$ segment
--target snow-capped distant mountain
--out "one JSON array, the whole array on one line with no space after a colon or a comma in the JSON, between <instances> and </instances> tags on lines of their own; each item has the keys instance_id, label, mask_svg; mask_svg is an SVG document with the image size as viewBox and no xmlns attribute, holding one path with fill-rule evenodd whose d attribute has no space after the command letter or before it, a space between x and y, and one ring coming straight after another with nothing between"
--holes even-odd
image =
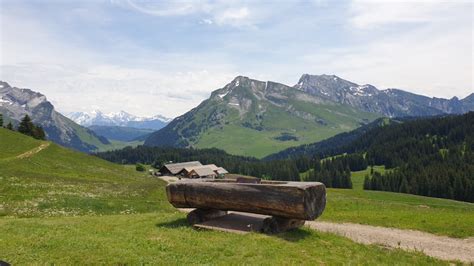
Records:
<instances>
[{"instance_id":1,"label":"snow-capped distant mountain","mask_svg":"<svg viewBox=\"0 0 474 266\"><path fill-rule=\"evenodd\" d=\"M20 121L25 115L29 115L34 123L42 126L46 133L47 139L64 146L73 148L80 151L89 152L95 152L111 143L105 138L97 135L92 131L75 123L55 110L54 106L47 100L46 96L38 92L29 89L13 87L6 82L0 81L0 112L5 120L13 123L16 128Z\"/></svg>"},{"instance_id":2,"label":"snow-capped distant mountain","mask_svg":"<svg viewBox=\"0 0 474 266\"><path fill-rule=\"evenodd\" d=\"M153 129L157 130L163 127L173 119L158 115L151 117L141 117L122 111L114 113L104 113L99 110L95 110L89 113L85 112L74 112L67 115L70 119L81 125L86 126L114 126L129 127L140 128Z\"/></svg>"}]
</instances>

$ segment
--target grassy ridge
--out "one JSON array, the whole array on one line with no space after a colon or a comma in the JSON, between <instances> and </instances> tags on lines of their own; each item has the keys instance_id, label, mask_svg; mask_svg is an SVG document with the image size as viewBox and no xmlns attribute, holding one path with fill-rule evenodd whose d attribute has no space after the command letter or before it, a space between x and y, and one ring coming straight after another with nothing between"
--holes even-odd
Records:
<instances>
[{"instance_id":1,"label":"grassy ridge","mask_svg":"<svg viewBox=\"0 0 474 266\"><path fill-rule=\"evenodd\" d=\"M129 168L113 164L95 157L64 148L54 144L28 158L18 159L14 157L43 143L13 132L0 128L0 216L26 217L93 214L112 214L156 211L169 208L162 190L164 185L162 181L145 177ZM16 149L9 150L13 142Z\"/></svg>"}]
</instances>

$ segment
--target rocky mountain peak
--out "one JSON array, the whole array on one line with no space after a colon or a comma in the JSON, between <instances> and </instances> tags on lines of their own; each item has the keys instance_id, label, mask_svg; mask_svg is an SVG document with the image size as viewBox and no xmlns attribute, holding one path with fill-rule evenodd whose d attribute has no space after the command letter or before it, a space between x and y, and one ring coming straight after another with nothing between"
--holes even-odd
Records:
<instances>
[{"instance_id":1,"label":"rocky mountain peak","mask_svg":"<svg viewBox=\"0 0 474 266\"><path fill-rule=\"evenodd\" d=\"M12 87L7 82L0 82L0 113L14 124L18 124L25 115L29 115L34 123L42 126L47 136L47 139L68 147L87 152L96 150L98 147L95 145L105 145L109 144L108 140L95 135L93 132L76 124L72 121L55 111L54 107L47 99L45 95L28 89Z\"/></svg>"}]
</instances>

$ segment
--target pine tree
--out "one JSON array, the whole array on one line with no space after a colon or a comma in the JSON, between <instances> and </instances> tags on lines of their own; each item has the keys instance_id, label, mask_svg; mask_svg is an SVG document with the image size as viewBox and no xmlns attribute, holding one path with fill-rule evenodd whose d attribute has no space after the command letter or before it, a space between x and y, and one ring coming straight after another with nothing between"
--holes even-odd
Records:
<instances>
[{"instance_id":1,"label":"pine tree","mask_svg":"<svg viewBox=\"0 0 474 266\"><path fill-rule=\"evenodd\" d=\"M401 182L399 192L402 193L409 193L409 188L407 180L405 177L403 177Z\"/></svg>"},{"instance_id":2,"label":"pine tree","mask_svg":"<svg viewBox=\"0 0 474 266\"><path fill-rule=\"evenodd\" d=\"M35 139L42 140L46 140L46 136L44 131L42 127L40 126L34 126L33 129L32 135Z\"/></svg>"},{"instance_id":3,"label":"pine tree","mask_svg":"<svg viewBox=\"0 0 474 266\"><path fill-rule=\"evenodd\" d=\"M19 132L26 135L33 136L33 133L34 125L31 120L31 118L27 115L25 115L25 116L21 121L18 127L18 132Z\"/></svg>"},{"instance_id":4,"label":"pine tree","mask_svg":"<svg viewBox=\"0 0 474 266\"><path fill-rule=\"evenodd\" d=\"M14 130L13 127L12 123L10 122L9 122L6 127L6 128L10 130Z\"/></svg>"},{"instance_id":5,"label":"pine tree","mask_svg":"<svg viewBox=\"0 0 474 266\"><path fill-rule=\"evenodd\" d=\"M0 127L3 127L3 114L0 113Z\"/></svg>"},{"instance_id":6,"label":"pine tree","mask_svg":"<svg viewBox=\"0 0 474 266\"><path fill-rule=\"evenodd\" d=\"M364 190L370 190L371 188L369 175L365 175L363 187Z\"/></svg>"}]
</instances>

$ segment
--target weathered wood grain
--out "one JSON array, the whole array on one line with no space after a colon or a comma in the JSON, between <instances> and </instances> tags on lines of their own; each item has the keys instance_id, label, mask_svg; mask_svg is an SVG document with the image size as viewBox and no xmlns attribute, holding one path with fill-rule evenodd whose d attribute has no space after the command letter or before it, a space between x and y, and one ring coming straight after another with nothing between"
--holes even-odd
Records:
<instances>
[{"instance_id":1,"label":"weathered wood grain","mask_svg":"<svg viewBox=\"0 0 474 266\"><path fill-rule=\"evenodd\" d=\"M169 184L166 188L169 202L175 207L180 208L189 208L212 209L227 211L238 211L262 214L300 220L313 220L322 214L324 210L326 202L326 192L325 187L322 183L316 182L284 182L268 184L255 184L228 182L177 182Z\"/></svg>"}]
</instances>

